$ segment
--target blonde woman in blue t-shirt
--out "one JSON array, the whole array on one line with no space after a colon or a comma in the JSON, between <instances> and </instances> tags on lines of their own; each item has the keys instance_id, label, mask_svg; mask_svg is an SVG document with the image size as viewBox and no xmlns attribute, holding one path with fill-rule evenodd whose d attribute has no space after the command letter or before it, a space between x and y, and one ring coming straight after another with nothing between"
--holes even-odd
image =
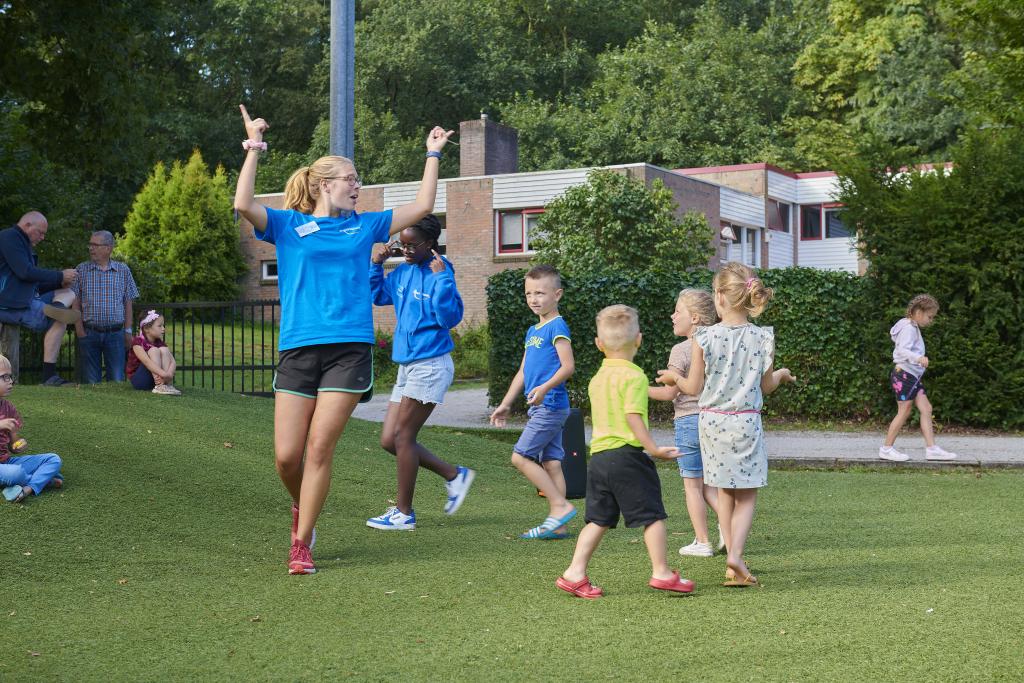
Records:
<instances>
[{"instance_id":1,"label":"blonde woman in blue t-shirt","mask_svg":"<svg viewBox=\"0 0 1024 683\"><path fill-rule=\"evenodd\" d=\"M247 154L238 178L234 208L254 226L256 238L276 245L278 264L278 283L281 299L280 356L274 382L275 396L274 440L276 469L293 500L289 574L310 574L316 571L311 556L315 525L329 491L333 451L357 402L371 394L374 333L368 265L374 243L387 242L390 236L419 221L433 210L441 151L453 133L436 126L427 136L425 170L415 201L383 212L360 213L355 211L362 183L351 160L338 156L322 157L309 166L298 169L289 179L285 191L285 211L271 209L255 201L254 186L259 153L268 147L262 137L270 125L262 118L251 119L244 106L240 106L247 137L242 144Z\"/></svg>"}]
</instances>

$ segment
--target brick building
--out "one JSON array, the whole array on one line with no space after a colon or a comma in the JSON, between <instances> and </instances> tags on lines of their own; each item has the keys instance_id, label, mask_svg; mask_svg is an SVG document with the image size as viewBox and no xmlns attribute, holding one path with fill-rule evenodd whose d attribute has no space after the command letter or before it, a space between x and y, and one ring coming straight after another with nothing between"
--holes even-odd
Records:
<instances>
[{"instance_id":1,"label":"brick building","mask_svg":"<svg viewBox=\"0 0 1024 683\"><path fill-rule=\"evenodd\" d=\"M832 199L836 189L835 173L796 174L765 164L671 170L641 163L608 167L649 184L658 178L673 192L680 216L690 209L702 212L717 229L711 267L725 260L738 260L761 268L797 265L862 272L853 238L841 223L838 205ZM459 124L460 177L439 180L434 212L443 221L442 248L455 267L458 285L466 306L464 324L473 325L486 321L486 284L489 276L503 269L525 267L533 253L529 245L530 231L545 206L568 188L585 182L590 168L524 173L517 173L517 131L483 117ZM278 299L275 247L253 239L250 224L241 220L240 239L249 268L243 284L243 296L248 299ZM362 187L357 210L378 211L411 202L419 188L419 181ZM395 323L391 307L375 309L375 324L388 330ZM259 195L258 200L270 207L281 208L283 194ZM390 268L402 261L395 258Z\"/></svg>"}]
</instances>

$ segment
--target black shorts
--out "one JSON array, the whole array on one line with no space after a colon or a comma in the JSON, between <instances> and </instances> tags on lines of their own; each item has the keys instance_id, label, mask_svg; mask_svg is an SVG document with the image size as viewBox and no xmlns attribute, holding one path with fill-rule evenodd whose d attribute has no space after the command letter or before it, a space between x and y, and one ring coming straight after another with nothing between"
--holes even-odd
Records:
<instances>
[{"instance_id":1,"label":"black shorts","mask_svg":"<svg viewBox=\"0 0 1024 683\"><path fill-rule=\"evenodd\" d=\"M638 447L628 445L617 448L598 452L593 454L588 465L585 521L609 528L615 528L621 513L628 528L645 527L657 521L667 518L661 495L660 479L654 462Z\"/></svg>"},{"instance_id":2,"label":"black shorts","mask_svg":"<svg viewBox=\"0 0 1024 683\"><path fill-rule=\"evenodd\" d=\"M281 352L274 380L274 390L315 399L319 391L327 391L363 394L360 402L369 401L372 396L373 377L372 344L352 342L303 346Z\"/></svg>"},{"instance_id":3,"label":"black shorts","mask_svg":"<svg viewBox=\"0 0 1024 683\"><path fill-rule=\"evenodd\" d=\"M912 374L900 368L894 367L890 375L890 385L896 397L897 401L914 401L919 393L926 393L924 386L920 379Z\"/></svg>"}]
</instances>

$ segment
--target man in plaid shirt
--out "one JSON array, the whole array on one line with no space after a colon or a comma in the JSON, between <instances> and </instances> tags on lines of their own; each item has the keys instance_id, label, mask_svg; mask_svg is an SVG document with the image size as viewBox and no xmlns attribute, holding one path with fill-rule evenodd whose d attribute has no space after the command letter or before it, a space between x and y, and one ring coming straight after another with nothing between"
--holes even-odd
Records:
<instances>
[{"instance_id":1,"label":"man in plaid shirt","mask_svg":"<svg viewBox=\"0 0 1024 683\"><path fill-rule=\"evenodd\" d=\"M79 264L76 268L78 275L73 287L76 297L74 305L82 310L82 319L75 324L85 383L101 382L101 357L105 366L107 381L125 381L126 349L132 338L133 300L140 296L131 271L127 265L110 259L114 244L113 236L108 230L92 232L89 244L90 261Z\"/></svg>"}]
</instances>

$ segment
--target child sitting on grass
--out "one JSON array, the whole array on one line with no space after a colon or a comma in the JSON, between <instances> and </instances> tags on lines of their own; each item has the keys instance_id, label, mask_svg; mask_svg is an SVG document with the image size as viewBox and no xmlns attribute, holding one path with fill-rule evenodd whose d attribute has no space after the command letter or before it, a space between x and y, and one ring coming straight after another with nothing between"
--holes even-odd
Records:
<instances>
[{"instance_id":1,"label":"child sitting on grass","mask_svg":"<svg viewBox=\"0 0 1024 683\"><path fill-rule=\"evenodd\" d=\"M0 354L0 484L3 488L3 494L6 499L15 503L21 502L30 495L38 495L47 487L60 488L64 483L59 473L62 463L60 457L53 453L12 457L12 453L23 450L25 446L24 441L17 438L17 433L22 426L22 419L14 405L5 398L12 392L14 382L10 361L4 356Z\"/></svg>"},{"instance_id":2,"label":"child sitting on grass","mask_svg":"<svg viewBox=\"0 0 1024 683\"><path fill-rule=\"evenodd\" d=\"M606 355L602 365L588 386L593 422L590 465L588 469L585 519L587 524L580 532L571 564L556 581L556 587L578 597L595 600L603 595L602 589L592 584L586 573L590 559L608 529L615 527L621 513L628 528L641 527L652 567L652 576L647 585L655 589L681 593L692 593L695 584L670 568L666 560L667 536L659 475L653 461L644 451L657 458L672 460L679 456L676 448L656 446L648 429L648 381L642 369L632 362L641 342L637 310L624 305L614 305L602 309L597 316L597 347Z\"/></svg>"},{"instance_id":3,"label":"child sitting on grass","mask_svg":"<svg viewBox=\"0 0 1024 683\"><path fill-rule=\"evenodd\" d=\"M132 386L137 390L147 390L157 394L168 395L181 395L181 391L172 385L176 369L176 362L170 350L164 341L165 329L164 317L151 309L139 321L139 335L131 340L131 349L128 355L126 374Z\"/></svg>"}]
</instances>

